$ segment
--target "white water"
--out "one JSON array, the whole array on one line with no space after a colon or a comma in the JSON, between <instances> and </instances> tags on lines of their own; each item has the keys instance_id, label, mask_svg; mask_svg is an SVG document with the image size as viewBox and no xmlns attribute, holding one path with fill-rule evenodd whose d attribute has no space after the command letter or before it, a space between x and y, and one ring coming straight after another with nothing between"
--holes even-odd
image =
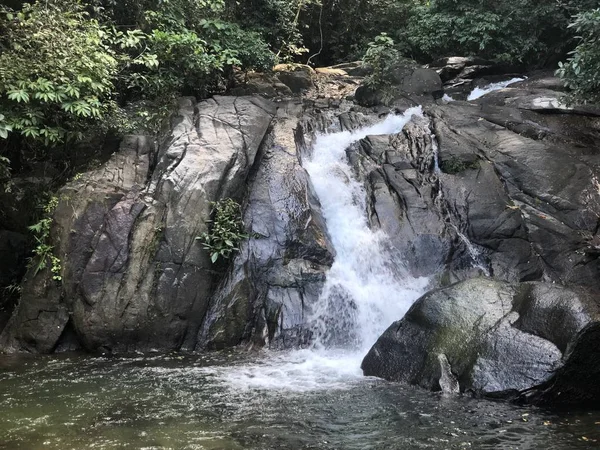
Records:
<instances>
[{"instance_id":1,"label":"white water","mask_svg":"<svg viewBox=\"0 0 600 450\"><path fill-rule=\"evenodd\" d=\"M468 97L467 100L470 101L477 99L489 93L494 91L503 89L507 87L512 84L526 80L523 78L512 78L512 79L505 81L490 84L482 88L478 87L473 90Z\"/></svg>"},{"instance_id":2,"label":"white water","mask_svg":"<svg viewBox=\"0 0 600 450\"><path fill-rule=\"evenodd\" d=\"M388 238L384 233L371 230L368 224L365 188L356 178L347 160L346 149L353 143L369 135L398 133L414 115L422 116L421 108L411 108L402 116L389 116L378 124L352 132L343 132L318 136L315 142L312 159L304 164L321 203L323 212L336 254L335 261L328 274L327 279L317 310L313 312L318 344L323 347L333 344L338 347L347 347L351 343L354 350L360 350L365 354L382 332L394 321L402 317L413 302L423 291L427 283L426 279L412 279L404 269L400 258L388 244Z\"/></svg>"},{"instance_id":3,"label":"white water","mask_svg":"<svg viewBox=\"0 0 600 450\"><path fill-rule=\"evenodd\" d=\"M442 98L442 101L445 103L449 103L454 101L456 100L449 95L445 93Z\"/></svg>"},{"instance_id":4,"label":"white water","mask_svg":"<svg viewBox=\"0 0 600 450\"><path fill-rule=\"evenodd\" d=\"M282 390L300 392L324 389L344 389L363 379L360 364L366 353L385 329L404 315L413 302L425 292L429 280L423 278L415 279L407 274L398 254L387 244L388 238L383 232L371 230L368 225L365 189L355 177L347 159L346 150L351 144L369 135L397 134L415 116L422 117L421 107L410 109L402 116L390 116L377 124L351 132L347 131L316 136L312 159L304 164L318 195L336 254L317 307L312 313L309 321L316 340L314 348L280 353L267 353L265 357L252 364L212 369L215 374L228 388L236 390Z\"/></svg>"}]
</instances>

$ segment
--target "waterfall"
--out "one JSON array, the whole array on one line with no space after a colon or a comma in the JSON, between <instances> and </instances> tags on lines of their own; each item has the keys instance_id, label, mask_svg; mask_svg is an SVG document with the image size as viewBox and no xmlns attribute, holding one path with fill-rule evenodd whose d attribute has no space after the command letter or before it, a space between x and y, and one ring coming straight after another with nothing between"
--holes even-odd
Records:
<instances>
[{"instance_id":1,"label":"waterfall","mask_svg":"<svg viewBox=\"0 0 600 450\"><path fill-rule=\"evenodd\" d=\"M427 279L413 279L402 266L402 255L397 255L388 243L388 238L383 232L369 229L366 192L362 184L356 179L345 152L351 144L369 135L394 134L400 132L413 116L422 116L421 107L408 109L403 115L390 115L380 123L351 132L347 131L317 136L312 153L312 158L304 164L321 204L326 223L336 254L335 261L329 272L321 297L313 314L313 331L316 336L317 345L368 350L378 337L392 322L401 318L412 304L423 292L427 284Z\"/></svg>"},{"instance_id":2,"label":"waterfall","mask_svg":"<svg viewBox=\"0 0 600 450\"><path fill-rule=\"evenodd\" d=\"M470 94L467 99L469 101L475 100L489 93L494 91L503 89L515 83L526 80L524 78L512 78L512 79L500 82L490 84L482 88L480 87L475 88Z\"/></svg>"},{"instance_id":3,"label":"waterfall","mask_svg":"<svg viewBox=\"0 0 600 450\"><path fill-rule=\"evenodd\" d=\"M314 348L272 353L267 353L266 357L246 365L209 369L230 388L236 390L280 390L302 392L324 389L344 389L364 380L360 366L362 359L384 330L404 315L413 302L425 292L428 284L428 279L410 277L402 263L402 257L388 243L388 238L383 232L370 229L367 214L367 200L365 188L356 178L349 164L346 152L351 144L369 135L382 135L399 133L414 116L422 117L421 107L408 109L403 115L391 115L377 124L359 129L353 132L345 131L316 136L311 159L304 163L321 204L326 224L336 255L317 305L309 314L308 324L315 338Z\"/></svg>"}]
</instances>

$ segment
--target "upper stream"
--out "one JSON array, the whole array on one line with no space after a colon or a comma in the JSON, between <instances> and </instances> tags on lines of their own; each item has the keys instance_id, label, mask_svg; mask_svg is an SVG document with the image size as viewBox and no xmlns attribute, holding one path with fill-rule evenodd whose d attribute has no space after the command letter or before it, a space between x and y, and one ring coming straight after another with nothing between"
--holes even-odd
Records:
<instances>
[{"instance_id":1,"label":"upper stream","mask_svg":"<svg viewBox=\"0 0 600 450\"><path fill-rule=\"evenodd\" d=\"M304 162L321 204L336 255L317 308L310 312L310 325L316 340L314 348L285 352L232 352L190 356L168 355L131 358L74 356L36 357L0 357L0 449L227 449L438 449L461 448L492 449L565 449L590 448L599 437L600 415L587 413L554 414L535 409L456 396L448 396L361 376L360 362L374 341L393 321L398 320L426 289L429 280L410 277L401 263L402 259L388 244L385 235L368 227L366 193L347 161L347 147L368 135L398 133L411 118L422 114L418 107L398 116L390 116L378 124L352 132L333 133L316 137L311 159Z\"/></svg>"}]
</instances>

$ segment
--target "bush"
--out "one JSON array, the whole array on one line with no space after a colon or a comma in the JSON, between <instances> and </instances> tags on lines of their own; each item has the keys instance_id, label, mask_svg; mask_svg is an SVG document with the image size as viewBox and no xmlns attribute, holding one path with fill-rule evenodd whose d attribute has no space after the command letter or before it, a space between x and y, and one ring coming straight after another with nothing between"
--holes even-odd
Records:
<instances>
[{"instance_id":1,"label":"bush","mask_svg":"<svg viewBox=\"0 0 600 450\"><path fill-rule=\"evenodd\" d=\"M135 132L141 129L157 131L159 123L168 113L178 95L193 95L202 98L225 89L235 67L245 70L271 68L274 61L274 54L259 35L225 19L227 15L224 0L127 0L121 3L110 0L47 0L23 5L19 12L0 6L0 173L0 185L8 175L8 158L19 171L35 160L54 160L64 166L70 154L51 151L60 146L67 151L66 143L100 135L112 129L122 132Z\"/></svg>"},{"instance_id":2,"label":"bush","mask_svg":"<svg viewBox=\"0 0 600 450\"><path fill-rule=\"evenodd\" d=\"M578 35L579 43L566 63L560 63L557 73L564 81L566 86L571 89L570 101L584 103L600 103L600 8L577 15L570 26Z\"/></svg>"},{"instance_id":3,"label":"bush","mask_svg":"<svg viewBox=\"0 0 600 450\"><path fill-rule=\"evenodd\" d=\"M50 146L81 137L92 125L114 110L113 91L113 82L118 70L118 62L114 51L108 46L105 31L96 20L92 19L77 2L67 0L62 2L38 2L32 5L25 4L20 12L14 12L4 9L0 12L0 105L2 112L0 119L0 138L6 139L11 132L29 140Z\"/></svg>"},{"instance_id":4,"label":"bush","mask_svg":"<svg viewBox=\"0 0 600 450\"><path fill-rule=\"evenodd\" d=\"M547 58L549 53L560 51L564 42L564 34L562 30L566 25L564 10L560 3L552 0L523 0L516 2L512 0L499 0L493 3L485 0L433 0L416 6L409 22L408 39L413 51L422 59L433 59L443 56L453 55L478 56L498 61L531 65Z\"/></svg>"},{"instance_id":5,"label":"bush","mask_svg":"<svg viewBox=\"0 0 600 450\"><path fill-rule=\"evenodd\" d=\"M226 198L213 204L213 214L214 218L211 222L210 231L204 233L198 238L203 244L204 248L210 252L210 257L213 264L217 262L218 258L228 259L238 250L238 246L240 242L248 237L244 232L244 227L241 216L241 208L239 204L230 198Z\"/></svg>"}]
</instances>

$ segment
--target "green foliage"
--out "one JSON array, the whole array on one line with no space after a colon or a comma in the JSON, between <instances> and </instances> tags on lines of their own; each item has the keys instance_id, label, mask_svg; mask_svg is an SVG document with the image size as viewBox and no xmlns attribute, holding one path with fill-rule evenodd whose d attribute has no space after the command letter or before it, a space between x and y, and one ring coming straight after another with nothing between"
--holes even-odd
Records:
<instances>
[{"instance_id":1,"label":"green foliage","mask_svg":"<svg viewBox=\"0 0 600 450\"><path fill-rule=\"evenodd\" d=\"M33 269L33 276L35 276L42 270L49 267L52 274L52 279L58 282L62 281L62 276L61 274L62 268L60 259L53 254L54 247L49 244L51 228L53 223L52 215L58 204L58 197L51 197L47 204L43 208L43 218L35 224L30 226L29 230L33 233L36 245L33 251L34 256L31 258L29 267Z\"/></svg>"},{"instance_id":2,"label":"green foliage","mask_svg":"<svg viewBox=\"0 0 600 450\"><path fill-rule=\"evenodd\" d=\"M405 29L416 0L332 0L313 5L308 8L306 23L300 27L305 45L310 48L313 54L320 49L319 56L313 59L318 64L323 65L360 59L368 49L368 44L384 31L396 42L396 47L402 54L407 54Z\"/></svg>"},{"instance_id":3,"label":"green foliage","mask_svg":"<svg viewBox=\"0 0 600 450\"><path fill-rule=\"evenodd\" d=\"M244 225L241 218L241 208L239 204L230 198L226 198L213 204L213 212L214 218L211 222L210 231L204 233L196 239L201 241L205 249L209 251L212 263L216 263L219 257L228 260L237 249L240 242L248 237L244 232Z\"/></svg>"},{"instance_id":4,"label":"green foliage","mask_svg":"<svg viewBox=\"0 0 600 450\"><path fill-rule=\"evenodd\" d=\"M291 62L309 51L304 47L302 35L308 25L307 21L312 10L321 5L321 0L247 0L242 2L236 1L227 3L230 10L230 15L235 22L243 24L245 28L254 32L261 36L270 48L274 50L282 61Z\"/></svg>"},{"instance_id":5,"label":"green foliage","mask_svg":"<svg viewBox=\"0 0 600 450\"><path fill-rule=\"evenodd\" d=\"M128 51L123 59L122 90L126 91L129 98L149 100L159 105L169 103L175 97L180 94L203 96L223 89L234 66L247 70L252 69L266 69L272 67L275 57L259 34L245 30L237 24L226 20L225 3L221 0L202 1L188 0L152 1L139 1L137 29L126 31L130 34L135 33L122 48ZM113 17L117 26L122 17Z\"/></svg>"},{"instance_id":6,"label":"green foliage","mask_svg":"<svg viewBox=\"0 0 600 450\"><path fill-rule=\"evenodd\" d=\"M474 161L471 162L465 161L453 156L452 158L446 159L441 162L440 167L441 171L445 173L454 175L465 171L470 169L472 170L477 169L480 167L478 162Z\"/></svg>"},{"instance_id":7,"label":"green foliage","mask_svg":"<svg viewBox=\"0 0 600 450\"><path fill-rule=\"evenodd\" d=\"M366 85L375 88L383 88L389 85L389 80L387 75L391 67L397 63L400 57L399 53L394 44L394 40L384 32L377 36L374 41L368 44L368 48L363 58L363 62L372 69L372 73L364 81Z\"/></svg>"},{"instance_id":8,"label":"green foliage","mask_svg":"<svg viewBox=\"0 0 600 450\"><path fill-rule=\"evenodd\" d=\"M500 0L493 2L482 0L432 0L416 7L409 22L408 33L408 40L418 57L435 58L452 54L473 55L510 63L532 63L549 52L551 41L544 39L548 33L562 21L560 9L557 2L548 0L522 0L518 2L511 0Z\"/></svg>"},{"instance_id":9,"label":"green foliage","mask_svg":"<svg viewBox=\"0 0 600 450\"><path fill-rule=\"evenodd\" d=\"M35 160L55 160L62 165L71 142L94 137L112 129L118 132L157 131L159 122L172 110L175 98L182 95L194 95L201 98L226 89L235 67L244 70L256 69L265 70L273 65L275 56L259 33L228 20L232 16L223 0L39 0L16 11L0 6L0 150L0 178L7 174L8 159L21 169ZM55 150L62 147L62 153Z\"/></svg>"},{"instance_id":10,"label":"green foliage","mask_svg":"<svg viewBox=\"0 0 600 450\"><path fill-rule=\"evenodd\" d=\"M564 81L566 86L571 89L570 101L584 103L600 103L600 9L595 9L577 15L574 21L569 27L575 30L578 36L578 45L571 53L566 63L560 63L557 73Z\"/></svg>"},{"instance_id":11,"label":"green foliage","mask_svg":"<svg viewBox=\"0 0 600 450\"><path fill-rule=\"evenodd\" d=\"M119 69L115 54L107 45L105 31L96 20L90 18L77 2L69 0L58 3L50 1L44 3L26 4L17 13L3 8L0 14L0 107L3 113L0 119L0 138L6 139L11 131L28 140L51 146L72 139L81 138L84 132L98 120L106 116L116 106L112 100L113 80Z\"/></svg>"}]
</instances>

